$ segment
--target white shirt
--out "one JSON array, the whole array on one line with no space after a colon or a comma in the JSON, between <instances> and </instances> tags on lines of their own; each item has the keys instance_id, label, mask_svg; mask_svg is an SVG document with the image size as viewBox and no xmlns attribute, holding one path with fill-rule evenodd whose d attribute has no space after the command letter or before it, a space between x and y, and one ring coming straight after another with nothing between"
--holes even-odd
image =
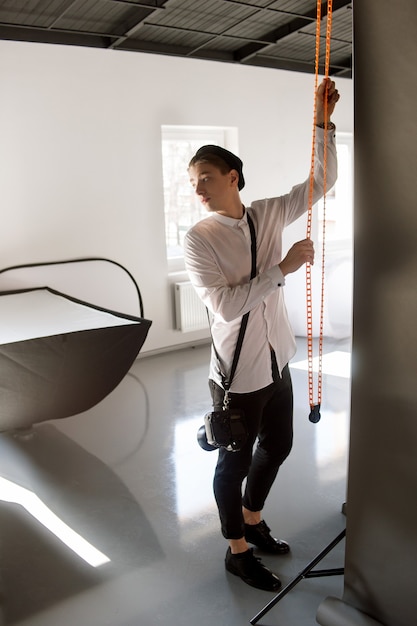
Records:
<instances>
[{"instance_id":1,"label":"white shirt","mask_svg":"<svg viewBox=\"0 0 417 626\"><path fill-rule=\"evenodd\" d=\"M214 213L193 226L186 235L184 245L185 264L191 281L197 293L213 316L211 331L213 339L224 373L229 376L242 316L250 310L248 323L236 371L231 386L231 391L235 393L248 393L266 387L272 382L271 363L271 347L275 352L280 373L296 352L296 346L294 335L289 322L283 296L284 277L279 266L282 259L282 233L284 228L308 210L309 178L303 183L296 186L287 194L280 197L255 201L246 210L242 219L235 219ZM324 130L316 128L314 203L323 195L323 158ZM337 178L337 164L334 131L328 131L327 169L327 190L331 189ZM247 212L251 217L255 227L257 247L257 276L250 281L251 266L250 233L247 221ZM222 380L216 356L212 348L209 377L222 386Z\"/></svg>"}]
</instances>

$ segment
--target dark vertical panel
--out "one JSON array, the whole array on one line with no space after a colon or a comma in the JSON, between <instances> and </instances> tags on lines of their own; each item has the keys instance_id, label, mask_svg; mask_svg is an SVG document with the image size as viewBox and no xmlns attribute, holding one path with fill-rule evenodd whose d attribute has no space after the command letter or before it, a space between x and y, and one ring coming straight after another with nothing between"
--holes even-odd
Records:
<instances>
[{"instance_id":1,"label":"dark vertical panel","mask_svg":"<svg viewBox=\"0 0 417 626\"><path fill-rule=\"evenodd\" d=\"M348 486L346 560L344 601L388 626L409 626L416 623L417 607L416 579L417 563L417 207L416 190L417 168L417 4L415 0L358 0L354 6L355 156L355 267L351 437Z\"/></svg>"}]
</instances>

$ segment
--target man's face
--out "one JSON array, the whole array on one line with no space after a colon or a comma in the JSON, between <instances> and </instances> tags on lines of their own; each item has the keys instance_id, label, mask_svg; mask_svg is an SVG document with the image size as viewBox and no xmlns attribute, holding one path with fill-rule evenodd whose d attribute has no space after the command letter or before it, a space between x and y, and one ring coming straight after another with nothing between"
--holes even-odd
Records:
<instances>
[{"instance_id":1,"label":"man's face","mask_svg":"<svg viewBox=\"0 0 417 626\"><path fill-rule=\"evenodd\" d=\"M190 181L199 199L208 211L222 213L227 211L232 199L236 197L238 175L234 169L224 175L218 168L211 164L207 163L198 163L189 168Z\"/></svg>"}]
</instances>

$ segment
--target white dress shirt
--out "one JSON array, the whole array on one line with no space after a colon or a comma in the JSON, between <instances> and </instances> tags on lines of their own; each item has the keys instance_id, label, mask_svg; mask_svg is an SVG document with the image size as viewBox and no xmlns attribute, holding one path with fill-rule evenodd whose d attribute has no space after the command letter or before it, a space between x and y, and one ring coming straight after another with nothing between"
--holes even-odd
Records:
<instances>
[{"instance_id":1,"label":"white dress shirt","mask_svg":"<svg viewBox=\"0 0 417 626\"><path fill-rule=\"evenodd\" d=\"M296 186L287 194L280 197L255 201L246 209L242 219L235 219L214 213L196 224L186 234L184 246L185 262L189 277L197 293L213 316L211 329L213 340L224 373L229 376L242 316L250 310L248 323L236 371L231 386L231 391L235 393L247 393L264 388L272 382L271 363L271 347L275 352L280 373L296 352L296 345L284 302L283 287L286 282L279 266L282 259L282 233L284 228L308 210L309 179ZM316 128L314 203L323 195L323 158L324 130ZM337 165L334 129L328 132L327 169L327 190L331 189L337 178ZM249 212L255 227L257 247L257 276L251 280L251 241L247 218ZM216 356L212 348L209 377L222 386L221 374Z\"/></svg>"}]
</instances>

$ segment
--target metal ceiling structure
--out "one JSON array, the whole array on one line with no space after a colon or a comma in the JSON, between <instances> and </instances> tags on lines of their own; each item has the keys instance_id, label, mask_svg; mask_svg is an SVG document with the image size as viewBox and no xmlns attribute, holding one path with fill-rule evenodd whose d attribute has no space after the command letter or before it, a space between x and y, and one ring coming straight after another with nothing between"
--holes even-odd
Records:
<instances>
[{"instance_id":1,"label":"metal ceiling structure","mask_svg":"<svg viewBox=\"0 0 417 626\"><path fill-rule=\"evenodd\" d=\"M0 0L0 39L70 45L149 53L208 60L310 73L314 73L316 22L316 0L56 0ZM352 77L352 2L344 0L333 0L330 75L348 78ZM321 57L324 61L327 2L322 2L322 36Z\"/></svg>"}]
</instances>

